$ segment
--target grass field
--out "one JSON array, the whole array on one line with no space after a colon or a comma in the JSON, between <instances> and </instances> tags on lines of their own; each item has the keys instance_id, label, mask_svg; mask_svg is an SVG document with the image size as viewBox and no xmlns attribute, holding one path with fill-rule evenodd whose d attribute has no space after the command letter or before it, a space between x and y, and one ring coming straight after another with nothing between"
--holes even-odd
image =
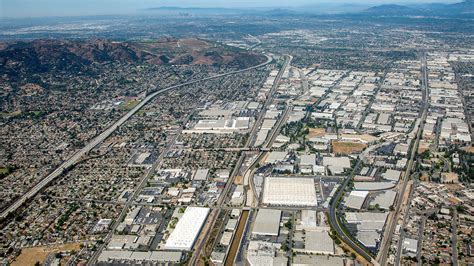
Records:
<instances>
[{"instance_id":1,"label":"grass field","mask_svg":"<svg viewBox=\"0 0 474 266\"><path fill-rule=\"evenodd\" d=\"M127 102L121 105L120 104L120 109L123 110L130 110L132 109L139 104L140 101L135 99L134 100L130 100Z\"/></svg>"},{"instance_id":2,"label":"grass field","mask_svg":"<svg viewBox=\"0 0 474 266\"><path fill-rule=\"evenodd\" d=\"M9 173L9 169L6 167L0 167L0 174L8 174Z\"/></svg>"},{"instance_id":3,"label":"grass field","mask_svg":"<svg viewBox=\"0 0 474 266\"><path fill-rule=\"evenodd\" d=\"M344 154L350 154L360 152L367 146L366 144L355 142L349 142L333 141L332 144L333 153Z\"/></svg>"}]
</instances>

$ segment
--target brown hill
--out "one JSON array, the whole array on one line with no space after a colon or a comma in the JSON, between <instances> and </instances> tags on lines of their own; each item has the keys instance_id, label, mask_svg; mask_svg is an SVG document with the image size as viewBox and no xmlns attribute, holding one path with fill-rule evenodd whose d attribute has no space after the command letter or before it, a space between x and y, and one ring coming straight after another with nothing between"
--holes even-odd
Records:
<instances>
[{"instance_id":1,"label":"brown hill","mask_svg":"<svg viewBox=\"0 0 474 266\"><path fill-rule=\"evenodd\" d=\"M89 40L85 41L65 40L37 40L30 42L20 42L5 44L0 44L0 74L6 74L14 77L19 71L32 74L46 72L53 70L66 71L87 71L87 66L94 63L121 62L135 64L141 63L162 65L166 64L195 65L227 65L239 68L243 68L258 64L264 60L264 56L245 51L223 46L196 39L187 39L181 40L169 38L146 42L114 42L106 40Z\"/></svg>"}]
</instances>

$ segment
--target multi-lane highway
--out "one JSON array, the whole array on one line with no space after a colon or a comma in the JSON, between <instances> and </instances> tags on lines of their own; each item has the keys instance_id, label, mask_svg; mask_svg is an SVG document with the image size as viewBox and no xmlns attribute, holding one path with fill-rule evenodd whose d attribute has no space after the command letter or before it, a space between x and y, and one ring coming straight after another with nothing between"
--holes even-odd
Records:
<instances>
[{"instance_id":1,"label":"multi-lane highway","mask_svg":"<svg viewBox=\"0 0 474 266\"><path fill-rule=\"evenodd\" d=\"M51 182L62 174L68 169L78 163L82 157L92 150L96 146L102 142L107 138L119 127L123 124L146 104L156 97L156 96L171 90L201 82L236 74L251 70L265 66L272 61L271 57L267 56L267 61L258 65L244 69L216 75L198 80L195 80L172 86L152 93L147 96L136 106L117 121L111 126L99 135L92 139L88 144L73 155L29 190L15 201L0 214L0 220L5 219L10 214L17 210L21 206L30 199Z\"/></svg>"},{"instance_id":2,"label":"multi-lane highway","mask_svg":"<svg viewBox=\"0 0 474 266\"><path fill-rule=\"evenodd\" d=\"M214 225L220 211L223 207L223 205L229 194L230 189L231 189L235 179L241 168L246 155L242 153L237 162L231 174L231 175L217 201L216 206L212 211L210 215L206 224L201 233L202 237L199 238L195 245L194 251L190 259L190 265L195 265L198 260L202 250L209 236L212 226ZM278 86L280 78L291 60L291 56L285 56L285 62L282 68L277 75L272 87L262 109L262 110L266 110L272 101L274 92ZM258 129L264 118L263 111L258 117L250 132L249 137L244 147L245 150L250 147L257 133Z\"/></svg>"},{"instance_id":3,"label":"multi-lane highway","mask_svg":"<svg viewBox=\"0 0 474 266\"><path fill-rule=\"evenodd\" d=\"M402 178L401 183L402 181L401 188L398 194L399 196L395 206L395 210L393 213L393 217L387 221L386 229L384 235L380 249L379 254L379 261L381 265L386 265L386 261L388 257L389 249L391 241L397 222L400 211L403 201L408 199L404 198L406 188L409 180L410 174L414 168L415 162L415 156L416 156L422 132L427 115L428 111L428 77L426 59L426 53L423 52L421 60L422 66L422 81L422 91L423 93L422 110L420 113L420 123L418 127L413 130L417 130L416 133L415 141L412 146L409 160L407 164L407 168Z\"/></svg>"}]
</instances>

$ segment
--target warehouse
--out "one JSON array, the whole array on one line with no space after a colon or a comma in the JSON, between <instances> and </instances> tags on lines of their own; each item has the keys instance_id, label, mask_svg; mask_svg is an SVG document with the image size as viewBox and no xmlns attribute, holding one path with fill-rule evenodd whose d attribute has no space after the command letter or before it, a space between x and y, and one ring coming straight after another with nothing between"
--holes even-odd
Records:
<instances>
[{"instance_id":1,"label":"warehouse","mask_svg":"<svg viewBox=\"0 0 474 266\"><path fill-rule=\"evenodd\" d=\"M394 182L398 182L400 178L401 174L401 172L397 170L388 169L383 175L383 178Z\"/></svg>"},{"instance_id":2,"label":"warehouse","mask_svg":"<svg viewBox=\"0 0 474 266\"><path fill-rule=\"evenodd\" d=\"M311 166L316 165L316 154L302 154L304 155L300 155L300 165L307 165Z\"/></svg>"},{"instance_id":3,"label":"warehouse","mask_svg":"<svg viewBox=\"0 0 474 266\"><path fill-rule=\"evenodd\" d=\"M279 232L280 223L281 215L281 210L265 209L260 209L258 212L253 228L252 233L253 235L276 236L278 236Z\"/></svg>"},{"instance_id":4,"label":"warehouse","mask_svg":"<svg viewBox=\"0 0 474 266\"><path fill-rule=\"evenodd\" d=\"M209 213L210 208L194 207L187 207L183 215L179 220L175 228L172 232L167 240L165 245L165 249L174 250L181 250L190 251L192 248L194 243L197 238L206 219Z\"/></svg>"},{"instance_id":5,"label":"warehouse","mask_svg":"<svg viewBox=\"0 0 474 266\"><path fill-rule=\"evenodd\" d=\"M392 188L396 185L395 184L391 182L354 182L354 189L357 190L363 191L365 190L367 191L384 190Z\"/></svg>"},{"instance_id":6,"label":"warehouse","mask_svg":"<svg viewBox=\"0 0 474 266\"><path fill-rule=\"evenodd\" d=\"M291 206L317 206L317 202L314 179L310 178L289 178L267 177L265 180L263 195L263 203L268 205Z\"/></svg>"},{"instance_id":7,"label":"warehouse","mask_svg":"<svg viewBox=\"0 0 474 266\"><path fill-rule=\"evenodd\" d=\"M100 263L122 262L127 261L127 262L140 263L147 262L156 263L169 263L176 264L180 263L183 256L181 252L153 251L115 251L103 250L98 259L99 264Z\"/></svg>"},{"instance_id":8,"label":"warehouse","mask_svg":"<svg viewBox=\"0 0 474 266\"><path fill-rule=\"evenodd\" d=\"M364 203L369 192L367 191L352 191L345 201L345 206L349 208L360 210L362 207Z\"/></svg>"},{"instance_id":9,"label":"warehouse","mask_svg":"<svg viewBox=\"0 0 474 266\"><path fill-rule=\"evenodd\" d=\"M370 206L377 206L381 209L386 210L390 209L390 208L393 204L397 193L393 190L388 190L384 192L383 192L375 197L373 201L370 204Z\"/></svg>"},{"instance_id":10,"label":"warehouse","mask_svg":"<svg viewBox=\"0 0 474 266\"><path fill-rule=\"evenodd\" d=\"M284 161L288 154L287 152L281 151L271 151L266 159L266 163L270 163L272 164L278 162Z\"/></svg>"},{"instance_id":11,"label":"warehouse","mask_svg":"<svg viewBox=\"0 0 474 266\"><path fill-rule=\"evenodd\" d=\"M304 253L319 254L334 255L334 246L333 239L329 236L328 232L322 231L314 231L308 230L305 235L305 239L304 244L305 242Z\"/></svg>"}]
</instances>

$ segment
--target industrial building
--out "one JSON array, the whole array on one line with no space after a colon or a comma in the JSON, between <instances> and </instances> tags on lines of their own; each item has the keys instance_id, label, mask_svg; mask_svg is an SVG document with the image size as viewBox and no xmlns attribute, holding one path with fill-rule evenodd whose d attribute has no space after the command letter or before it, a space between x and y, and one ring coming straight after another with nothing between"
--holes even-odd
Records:
<instances>
[{"instance_id":1,"label":"industrial building","mask_svg":"<svg viewBox=\"0 0 474 266\"><path fill-rule=\"evenodd\" d=\"M392 206L394 202L395 198L397 194L394 190L389 190L382 192L383 193L377 195L370 204L370 206L376 206L376 205L381 209L386 210L390 209L390 206Z\"/></svg>"},{"instance_id":2,"label":"industrial building","mask_svg":"<svg viewBox=\"0 0 474 266\"><path fill-rule=\"evenodd\" d=\"M280 223L281 215L281 210L265 209L260 209L255 220L252 232L253 235L276 236L278 236L279 232Z\"/></svg>"},{"instance_id":3,"label":"industrial building","mask_svg":"<svg viewBox=\"0 0 474 266\"><path fill-rule=\"evenodd\" d=\"M180 263L183 256L182 252L175 251L169 252L171 251L121 251L103 250L98 259L98 263L103 263L124 262L137 264L146 263L166 264L169 263L176 264Z\"/></svg>"},{"instance_id":4,"label":"industrial building","mask_svg":"<svg viewBox=\"0 0 474 266\"><path fill-rule=\"evenodd\" d=\"M317 200L314 181L314 178L300 178L292 177L294 178L278 177L266 177L263 192L263 203L268 205L289 206L317 206Z\"/></svg>"},{"instance_id":5,"label":"industrial building","mask_svg":"<svg viewBox=\"0 0 474 266\"><path fill-rule=\"evenodd\" d=\"M165 245L165 249L174 250L183 250L188 251L192 250L194 243L197 238L206 219L209 213L210 209L201 207L187 207L183 215L179 220L175 228L172 232L167 240Z\"/></svg>"},{"instance_id":6,"label":"industrial building","mask_svg":"<svg viewBox=\"0 0 474 266\"><path fill-rule=\"evenodd\" d=\"M398 182L401 176L401 171L389 169L383 174L383 178L393 182Z\"/></svg>"},{"instance_id":7,"label":"industrial building","mask_svg":"<svg viewBox=\"0 0 474 266\"><path fill-rule=\"evenodd\" d=\"M364 212L345 212L345 218L347 223L356 225L356 238L365 246L369 248L376 248L380 242L381 236L387 219L388 213Z\"/></svg>"},{"instance_id":8,"label":"industrial building","mask_svg":"<svg viewBox=\"0 0 474 266\"><path fill-rule=\"evenodd\" d=\"M369 191L384 190L392 188L396 185L395 184L391 182L354 182L354 188L355 190L364 191Z\"/></svg>"},{"instance_id":9,"label":"industrial building","mask_svg":"<svg viewBox=\"0 0 474 266\"><path fill-rule=\"evenodd\" d=\"M326 231L322 231L306 230L305 235L304 245L305 245L303 250L300 251L311 254L317 254L334 255L334 244L333 240Z\"/></svg>"},{"instance_id":10,"label":"industrial building","mask_svg":"<svg viewBox=\"0 0 474 266\"><path fill-rule=\"evenodd\" d=\"M367 191L352 191L345 201L345 206L349 208L360 210L362 207L364 203L369 192Z\"/></svg>"}]
</instances>

